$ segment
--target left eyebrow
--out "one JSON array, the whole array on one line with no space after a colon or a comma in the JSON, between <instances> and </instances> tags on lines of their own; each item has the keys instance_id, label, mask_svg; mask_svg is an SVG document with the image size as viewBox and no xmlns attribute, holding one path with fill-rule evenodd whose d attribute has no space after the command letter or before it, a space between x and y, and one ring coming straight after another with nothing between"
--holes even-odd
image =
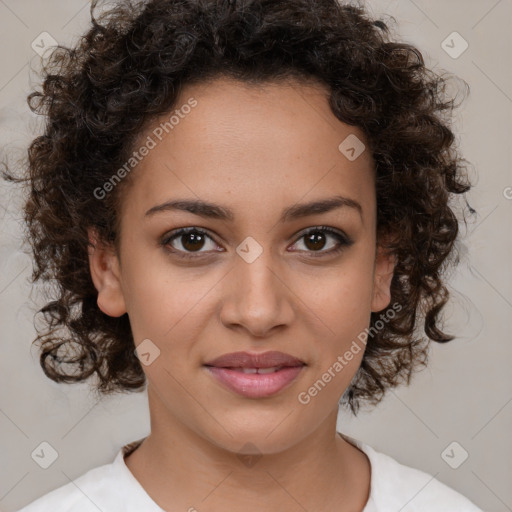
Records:
<instances>
[{"instance_id":1,"label":"left eyebrow","mask_svg":"<svg viewBox=\"0 0 512 512\"><path fill-rule=\"evenodd\" d=\"M199 200L184 200L172 200L150 208L145 214L146 217L151 216L159 212L179 210L177 211L186 211L205 218L210 218L232 222L235 218L233 211L225 207L211 203ZM280 222L289 222L294 220L312 215L326 213L338 208L347 207L356 210L362 218L362 208L359 202L347 197L341 196L334 197L291 206L284 209L280 218Z\"/></svg>"},{"instance_id":2,"label":"left eyebrow","mask_svg":"<svg viewBox=\"0 0 512 512\"><path fill-rule=\"evenodd\" d=\"M312 202L294 205L285 209L282 214L280 221L283 222L290 221L316 214L326 213L339 208L346 207L354 209L358 212L362 219L362 206L356 200L343 196L336 196L334 197Z\"/></svg>"}]
</instances>

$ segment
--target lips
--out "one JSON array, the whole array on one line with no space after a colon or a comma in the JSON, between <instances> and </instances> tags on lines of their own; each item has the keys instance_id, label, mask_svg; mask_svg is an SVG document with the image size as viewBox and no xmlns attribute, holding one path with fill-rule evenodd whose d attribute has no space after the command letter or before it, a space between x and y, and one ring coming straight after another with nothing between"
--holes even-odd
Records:
<instances>
[{"instance_id":1,"label":"lips","mask_svg":"<svg viewBox=\"0 0 512 512\"><path fill-rule=\"evenodd\" d=\"M305 363L301 360L288 354L276 351L271 351L259 354L252 354L245 352L238 352L226 354L204 364L213 367L225 368L260 369L266 369L284 367L292 367L303 366Z\"/></svg>"},{"instance_id":2,"label":"lips","mask_svg":"<svg viewBox=\"0 0 512 512\"><path fill-rule=\"evenodd\" d=\"M273 351L260 354L250 354L246 352L239 352L226 354L208 362L204 365L212 376L230 390L240 395L250 398L264 398L275 394L289 386L298 376L306 365L302 360L285 353Z\"/></svg>"}]
</instances>

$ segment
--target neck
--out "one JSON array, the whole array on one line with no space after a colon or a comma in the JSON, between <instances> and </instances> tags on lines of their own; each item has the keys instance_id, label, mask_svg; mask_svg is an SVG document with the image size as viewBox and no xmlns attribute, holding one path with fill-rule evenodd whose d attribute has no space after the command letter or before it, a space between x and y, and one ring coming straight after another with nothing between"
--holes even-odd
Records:
<instances>
[{"instance_id":1,"label":"neck","mask_svg":"<svg viewBox=\"0 0 512 512\"><path fill-rule=\"evenodd\" d=\"M245 512L259 511L264 508L286 511L306 510L341 511L362 511L369 495L370 466L366 455L341 437L336 431L337 410L333 411L320 426L292 447L278 452L261 454L247 446L237 452L227 450L189 428L176 418L167 416L150 392L151 433L144 441L141 446L125 459L127 466L152 499L164 510L202 510L217 511L243 508Z\"/></svg>"}]
</instances>

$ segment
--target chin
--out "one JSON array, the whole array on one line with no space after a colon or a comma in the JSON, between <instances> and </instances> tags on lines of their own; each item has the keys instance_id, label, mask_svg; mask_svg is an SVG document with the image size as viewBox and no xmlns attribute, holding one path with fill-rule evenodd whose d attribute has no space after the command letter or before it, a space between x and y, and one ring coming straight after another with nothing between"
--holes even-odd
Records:
<instances>
[{"instance_id":1,"label":"chin","mask_svg":"<svg viewBox=\"0 0 512 512\"><path fill-rule=\"evenodd\" d=\"M253 422L248 419L249 415L240 416L236 419L231 418L222 425L230 425L225 430L221 427L214 432L209 432L206 437L214 444L220 448L241 455L252 455L275 454L288 450L300 442L305 433L301 433L296 427L296 421L289 421L293 415L283 421L288 415L283 413L286 409L279 408L279 413L262 418L253 412L251 416L257 416Z\"/></svg>"}]
</instances>

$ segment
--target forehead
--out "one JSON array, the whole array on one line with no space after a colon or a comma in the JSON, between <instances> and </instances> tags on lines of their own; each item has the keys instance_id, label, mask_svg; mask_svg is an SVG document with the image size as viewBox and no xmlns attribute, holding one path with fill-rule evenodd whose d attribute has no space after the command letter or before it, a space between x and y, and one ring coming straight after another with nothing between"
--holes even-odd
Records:
<instances>
[{"instance_id":1,"label":"forehead","mask_svg":"<svg viewBox=\"0 0 512 512\"><path fill-rule=\"evenodd\" d=\"M154 146L134 171L133 195L146 205L175 198L199 198L232 205L234 209L255 206L263 200L281 205L295 202L301 198L312 200L337 193L352 197L362 204L374 201L374 164L362 130L345 124L335 117L328 104L328 90L319 84L294 82L247 84L227 78L221 78L205 83L190 85L183 88L172 111L156 120L141 135L140 144L152 138Z\"/></svg>"}]
</instances>

